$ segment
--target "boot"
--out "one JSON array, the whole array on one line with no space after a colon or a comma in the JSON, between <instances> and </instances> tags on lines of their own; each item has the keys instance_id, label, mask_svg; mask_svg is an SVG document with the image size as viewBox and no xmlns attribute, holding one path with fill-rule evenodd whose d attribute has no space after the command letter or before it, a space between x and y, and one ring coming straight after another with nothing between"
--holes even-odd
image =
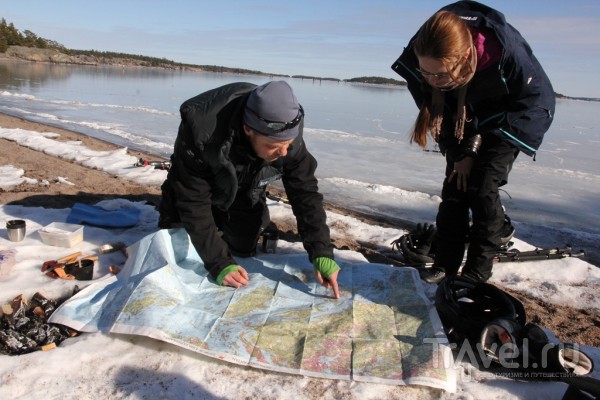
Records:
<instances>
[{"instance_id":1,"label":"boot","mask_svg":"<svg viewBox=\"0 0 600 400\"><path fill-rule=\"evenodd\" d=\"M439 284L443 279L446 275L445 270L439 267L432 266L432 267L420 270L420 275L421 279L428 283L433 284Z\"/></svg>"},{"instance_id":2,"label":"boot","mask_svg":"<svg viewBox=\"0 0 600 400\"><path fill-rule=\"evenodd\" d=\"M504 224L502 230L500 241L501 241L501 246L506 246L510 241L514 235L516 230L512 224L511 219L505 214L504 220Z\"/></svg>"}]
</instances>

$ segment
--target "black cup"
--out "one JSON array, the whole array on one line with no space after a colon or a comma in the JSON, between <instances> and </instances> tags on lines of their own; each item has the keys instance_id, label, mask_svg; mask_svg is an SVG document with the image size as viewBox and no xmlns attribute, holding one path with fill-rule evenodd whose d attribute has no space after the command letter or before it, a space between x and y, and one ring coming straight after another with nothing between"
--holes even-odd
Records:
<instances>
[{"instance_id":1,"label":"black cup","mask_svg":"<svg viewBox=\"0 0 600 400\"><path fill-rule=\"evenodd\" d=\"M276 253L278 239L279 237L278 232L263 232L262 235L262 252L265 253Z\"/></svg>"}]
</instances>

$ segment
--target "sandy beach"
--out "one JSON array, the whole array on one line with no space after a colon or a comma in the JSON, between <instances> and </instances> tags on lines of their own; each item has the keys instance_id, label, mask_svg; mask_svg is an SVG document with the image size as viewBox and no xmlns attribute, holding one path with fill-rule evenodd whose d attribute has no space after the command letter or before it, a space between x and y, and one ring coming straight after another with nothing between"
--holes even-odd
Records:
<instances>
[{"instance_id":1,"label":"sandy beach","mask_svg":"<svg viewBox=\"0 0 600 400\"><path fill-rule=\"evenodd\" d=\"M117 198L124 198L134 201L147 201L155 204L159 200L160 188L142 185L116 178L104 172L84 167L78 164L39 152L19 145L9 140L0 139L0 157L3 165L10 164L25 171L25 175L40 181L45 180L49 182L48 186L40 184L34 185L24 183L8 191L0 191L1 203L29 206L38 206L56 208L70 207L74 203L78 201L92 204L104 199ZM58 141L81 141L84 146L99 150L111 150L119 148L112 144L75 132L21 119L0 113L0 127L13 129L17 128L34 131L59 133ZM157 157L134 151L128 151L132 155L138 158L155 160ZM56 179L58 176L67 177L74 185L72 186L58 183Z\"/></svg>"},{"instance_id":2,"label":"sandy beach","mask_svg":"<svg viewBox=\"0 0 600 400\"><path fill-rule=\"evenodd\" d=\"M1 165L11 165L24 170L27 177L50 182L33 184L23 183L7 191L0 189L0 204L5 204L52 208L69 208L76 202L94 204L102 200L120 198L136 201L144 201L156 205L160 200L160 187L142 185L115 177L101 171L84 167L76 163L23 147L9 140L0 139L0 153ZM596 310L554 305L541 299L531 298L520 293L512 293L524 303L531 321L550 328L562 341L577 343L596 347L600 347L600 313ZM0 114L0 127L13 129L17 128L34 131L59 133L58 141L80 141L87 147L98 150L114 150L120 147L85 135L80 133ZM369 261L390 264L395 263L367 243L349 240L345 237L332 237L334 244L338 249L348 249L361 252ZM328 211L346 214L375 225L400 226L400 221L383 221L379 218L374 218L327 204ZM274 221L281 232L284 240L294 241L298 239L294 221ZM127 150L129 154L139 158L154 160L158 157L131 150ZM75 185L60 184L57 180L57 176L66 177Z\"/></svg>"}]
</instances>

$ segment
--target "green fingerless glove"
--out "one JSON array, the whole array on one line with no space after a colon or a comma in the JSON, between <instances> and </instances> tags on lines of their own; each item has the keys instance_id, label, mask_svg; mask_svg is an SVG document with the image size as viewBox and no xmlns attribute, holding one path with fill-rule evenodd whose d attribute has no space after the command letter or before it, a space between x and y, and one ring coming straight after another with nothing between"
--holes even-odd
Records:
<instances>
[{"instance_id":1,"label":"green fingerless glove","mask_svg":"<svg viewBox=\"0 0 600 400\"><path fill-rule=\"evenodd\" d=\"M340 269L339 265L331 258L323 257L318 257L313 260L313 265L314 269L320 273L326 280L334 273Z\"/></svg>"},{"instance_id":2,"label":"green fingerless glove","mask_svg":"<svg viewBox=\"0 0 600 400\"><path fill-rule=\"evenodd\" d=\"M222 285L222 282L226 275L232 272L238 271L238 265L236 264L231 264L233 265L229 265L223 269L217 278L216 281L218 285Z\"/></svg>"}]
</instances>

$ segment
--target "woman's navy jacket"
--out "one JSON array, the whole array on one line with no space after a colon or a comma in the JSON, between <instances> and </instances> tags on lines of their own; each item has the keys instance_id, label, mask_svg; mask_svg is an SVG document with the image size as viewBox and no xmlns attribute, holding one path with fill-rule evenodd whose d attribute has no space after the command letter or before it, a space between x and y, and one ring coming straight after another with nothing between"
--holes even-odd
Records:
<instances>
[{"instance_id":1,"label":"woman's navy jacket","mask_svg":"<svg viewBox=\"0 0 600 400\"><path fill-rule=\"evenodd\" d=\"M533 156L541 144L545 133L549 128L553 118L555 107L555 94L549 79L526 41L514 27L507 23L503 14L489 7L474 1L460 1L441 8L459 16L471 27L489 32L494 32L503 49L500 61L481 71L476 72L468 87L466 100L467 110L467 118L474 121L477 133L492 132L515 145L526 154ZM392 65L392 69L404 78L418 107L431 100L431 89L416 69L419 65L413 47L415 34L396 62ZM453 92L447 92L446 98L451 97ZM448 113L457 110L448 107ZM446 132L446 137L454 134Z\"/></svg>"}]
</instances>

